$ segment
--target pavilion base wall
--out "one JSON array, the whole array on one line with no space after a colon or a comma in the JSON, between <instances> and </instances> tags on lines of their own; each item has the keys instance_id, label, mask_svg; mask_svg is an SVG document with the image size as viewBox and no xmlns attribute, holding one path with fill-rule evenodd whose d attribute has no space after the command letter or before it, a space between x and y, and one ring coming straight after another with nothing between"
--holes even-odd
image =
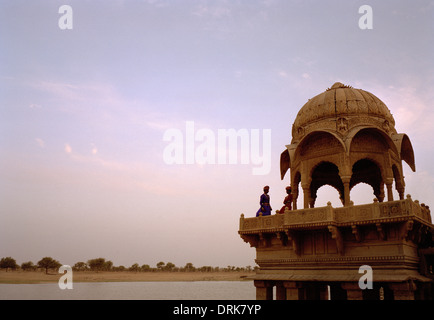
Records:
<instances>
[{"instance_id":1,"label":"pavilion base wall","mask_svg":"<svg viewBox=\"0 0 434 320\"><path fill-rule=\"evenodd\" d=\"M380 208L378 203L349 208L339 208L339 214L344 209L350 210L351 221L340 220L334 208L328 207L298 210L264 217L247 218L241 217L239 235L256 250L256 262L260 268L253 278L257 293L257 299L300 300L417 300L433 299L434 277L433 271L434 259L434 248L425 245L432 243L432 234L433 226L430 220L409 198L388 203ZM387 215L389 209L395 216ZM379 212L385 213L386 217L380 216ZM401 211L389 208L402 208ZM295 220L299 223L289 223Z\"/></svg>"}]
</instances>

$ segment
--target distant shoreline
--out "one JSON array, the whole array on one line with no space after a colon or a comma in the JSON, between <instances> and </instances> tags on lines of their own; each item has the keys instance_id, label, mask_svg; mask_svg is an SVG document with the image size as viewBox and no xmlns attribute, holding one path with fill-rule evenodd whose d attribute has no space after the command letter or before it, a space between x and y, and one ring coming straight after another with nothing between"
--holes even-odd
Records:
<instances>
[{"instance_id":1,"label":"distant shoreline","mask_svg":"<svg viewBox=\"0 0 434 320\"><path fill-rule=\"evenodd\" d=\"M163 281L167 282L198 281L244 281L246 277L254 275L255 272L232 271L226 272L223 271L217 272L141 272L123 271L119 272L107 271L100 272L92 271L73 271L73 282L154 282ZM57 283L62 275L59 273L57 274L52 271L48 274L40 271L7 271L2 270L0 273L0 284L29 284L52 283Z\"/></svg>"}]
</instances>

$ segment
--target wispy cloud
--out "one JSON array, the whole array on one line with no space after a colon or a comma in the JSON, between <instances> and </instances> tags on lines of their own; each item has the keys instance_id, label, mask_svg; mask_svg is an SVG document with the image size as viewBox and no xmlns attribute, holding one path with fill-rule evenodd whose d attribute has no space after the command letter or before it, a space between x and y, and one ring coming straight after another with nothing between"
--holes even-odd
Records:
<instances>
[{"instance_id":1,"label":"wispy cloud","mask_svg":"<svg viewBox=\"0 0 434 320\"><path fill-rule=\"evenodd\" d=\"M70 154L72 153L72 149L70 145L69 144L65 144L64 149L65 153Z\"/></svg>"},{"instance_id":2,"label":"wispy cloud","mask_svg":"<svg viewBox=\"0 0 434 320\"><path fill-rule=\"evenodd\" d=\"M142 124L152 129L159 127L165 127L167 122L167 115L154 111L159 108L143 100L133 99L127 98L120 94L115 86L108 83L84 83L76 84L58 81L47 81L39 80L31 83L30 86L49 95L52 108L56 108L62 112L73 116L79 118L84 122L91 122L95 125L102 126L109 128L115 127L114 124L119 124L120 122L138 124ZM41 108L36 104L32 104L30 108Z\"/></svg>"},{"instance_id":3,"label":"wispy cloud","mask_svg":"<svg viewBox=\"0 0 434 320\"><path fill-rule=\"evenodd\" d=\"M363 87L365 84L361 84L361 89L367 90L375 95L385 103L390 110L395 120L397 131L409 134L412 140L415 138L422 141L431 141L432 125L434 121L434 111L429 106L430 101L432 101L434 97L430 91L424 91L424 87L417 87L410 83L407 85L375 85L368 89Z\"/></svg>"},{"instance_id":4,"label":"wispy cloud","mask_svg":"<svg viewBox=\"0 0 434 320\"><path fill-rule=\"evenodd\" d=\"M181 168L176 168L166 165L158 165L150 163L133 161L121 161L107 158L98 154L95 148L88 154L73 153L71 148L69 153L71 161L81 165L78 175L85 177L84 179L105 188L107 187L124 191L125 192L141 190L145 191L149 194L164 195L182 195L194 192L198 194L202 193L192 185L186 186L185 181L189 181L192 176L191 171Z\"/></svg>"},{"instance_id":5,"label":"wispy cloud","mask_svg":"<svg viewBox=\"0 0 434 320\"><path fill-rule=\"evenodd\" d=\"M40 109L43 107L41 105L32 103L32 104L29 105L29 108L32 109Z\"/></svg>"},{"instance_id":6,"label":"wispy cloud","mask_svg":"<svg viewBox=\"0 0 434 320\"><path fill-rule=\"evenodd\" d=\"M142 0L149 5L151 5L160 8L169 6L169 2L166 0Z\"/></svg>"},{"instance_id":7,"label":"wispy cloud","mask_svg":"<svg viewBox=\"0 0 434 320\"><path fill-rule=\"evenodd\" d=\"M287 78L288 77L288 73L285 71L282 70L278 72L278 75L283 78Z\"/></svg>"},{"instance_id":8,"label":"wispy cloud","mask_svg":"<svg viewBox=\"0 0 434 320\"><path fill-rule=\"evenodd\" d=\"M45 144L44 140L43 140L40 138L35 138L35 140L38 146L42 148L46 147L45 146Z\"/></svg>"},{"instance_id":9,"label":"wispy cloud","mask_svg":"<svg viewBox=\"0 0 434 320\"><path fill-rule=\"evenodd\" d=\"M223 18L230 17L231 15L231 10L228 6L224 5L212 5L200 4L193 9L192 14L201 18Z\"/></svg>"}]
</instances>

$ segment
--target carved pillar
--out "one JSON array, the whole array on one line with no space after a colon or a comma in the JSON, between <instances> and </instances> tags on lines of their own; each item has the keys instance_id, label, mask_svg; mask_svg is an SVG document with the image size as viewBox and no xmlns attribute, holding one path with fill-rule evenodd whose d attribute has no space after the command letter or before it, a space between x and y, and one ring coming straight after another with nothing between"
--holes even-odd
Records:
<instances>
[{"instance_id":1,"label":"carved pillar","mask_svg":"<svg viewBox=\"0 0 434 320\"><path fill-rule=\"evenodd\" d=\"M396 189L399 195L400 200L404 200L405 198L405 184L404 177L399 174L399 177L395 177L395 183Z\"/></svg>"},{"instance_id":2,"label":"carved pillar","mask_svg":"<svg viewBox=\"0 0 434 320\"><path fill-rule=\"evenodd\" d=\"M349 206L350 204L350 184L351 176L342 176L341 179L344 186L344 206Z\"/></svg>"},{"instance_id":3,"label":"carved pillar","mask_svg":"<svg viewBox=\"0 0 434 320\"><path fill-rule=\"evenodd\" d=\"M328 300L329 296L327 285L321 284L318 288L319 292L320 300Z\"/></svg>"},{"instance_id":4,"label":"carved pillar","mask_svg":"<svg viewBox=\"0 0 434 320\"><path fill-rule=\"evenodd\" d=\"M311 198L311 193L310 189L309 184L302 184L303 191L304 197L304 209L308 209L310 204Z\"/></svg>"},{"instance_id":5,"label":"carved pillar","mask_svg":"<svg viewBox=\"0 0 434 320\"><path fill-rule=\"evenodd\" d=\"M394 200L393 197L393 179L387 179L386 181L387 193L387 197L388 201L392 201Z\"/></svg>"},{"instance_id":6,"label":"carved pillar","mask_svg":"<svg viewBox=\"0 0 434 320\"><path fill-rule=\"evenodd\" d=\"M403 186L398 187L397 189L399 196L400 200L404 200L405 198L405 187Z\"/></svg>"},{"instance_id":7,"label":"carved pillar","mask_svg":"<svg viewBox=\"0 0 434 320\"><path fill-rule=\"evenodd\" d=\"M297 185L292 188L293 202L292 206L293 210L297 210L297 202L299 193L298 189L298 185Z\"/></svg>"},{"instance_id":8,"label":"carved pillar","mask_svg":"<svg viewBox=\"0 0 434 320\"><path fill-rule=\"evenodd\" d=\"M286 288L284 286L283 282L280 281L276 283L276 300L286 300Z\"/></svg>"},{"instance_id":9,"label":"carved pillar","mask_svg":"<svg viewBox=\"0 0 434 320\"><path fill-rule=\"evenodd\" d=\"M310 208L314 208L315 203L316 199L316 198L311 197L309 202Z\"/></svg>"},{"instance_id":10,"label":"carved pillar","mask_svg":"<svg viewBox=\"0 0 434 320\"><path fill-rule=\"evenodd\" d=\"M342 288L347 291L347 300L363 300L363 294L362 290L356 282L346 282L341 284Z\"/></svg>"},{"instance_id":11,"label":"carved pillar","mask_svg":"<svg viewBox=\"0 0 434 320\"><path fill-rule=\"evenodd\" d=\"M379 202L383 202L385 197L384 188L384 183L381 183L378 190L378 194L375 194L375 195L377 198Z\"/></svg>"},{"instance_id":12,"label":"carved pillar","mask_svg":"<svg viewBox=\"0 0 434 320\"><path fill-rule=\"evenodd\" d=\"M268 281L254 280L254 285L256 288L256 299L259 300L272 300L273 298L273 283L270 281Z\"/></svg>"},{"instance_id":13,"label":"carved pillar","mask_svg":"<svg viewBox=\"0 0 434 320\"><path fill-rule=\"evenodd\" d=\"M330 300L347 300L347 294L346 290L344 290L340 284L334 283L330 285Z\"/></svg>"},{"instance_id":14,"label":"carved pillar","mask_svg":"<svg viewBox=\"0 0 434 320\"><path fill-rule=\"evenodd\" d=\"M310 281L306 281L308 282L300 283L299 298L301 300L327 300L328 296L327 285L324 284L320 282Z\"/></svg>"},{"instance_id":15,"label":"carved pillar","mask_svg":"<svg viewBox=\"0 0 434 320\"><path fill-rule=\"evenodd\" d=\"M391 283L390 282L389 287L393 292L394 301L395 300L414 300L415 298L415 292L417 288L413 281L409 280L411 281L399 283Z\"/></svg>"},{"instance_id":16,"label":"carved pillar","mask_svg":"<svg viewBox=\"0 0 434 320\"><path fill-rule=\"evenodd\" d=\"M301 300L300 297L300 291L299 293L300 285L296 282L288 281L284 281L283 284L286 290L286 299L289 300Z\"/></svg>"}]
</instances>

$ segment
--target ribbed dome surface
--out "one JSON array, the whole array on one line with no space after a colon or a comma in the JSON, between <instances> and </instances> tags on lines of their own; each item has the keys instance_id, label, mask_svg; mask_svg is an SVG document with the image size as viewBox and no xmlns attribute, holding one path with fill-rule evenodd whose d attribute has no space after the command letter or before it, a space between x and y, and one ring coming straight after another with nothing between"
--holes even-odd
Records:
<instances>
[{"instance_id":1,"label":"ribbed dome surface","mask_svg":"<svg viewBox=\"0 0 434 320\"><path fill-rule=\"evenodd\" d=\"M363 115L383 118L388 121L390 125L394 127L395 123L392 115L386 105L381 100L371 93L360 89L356 89L338 82L322 93L310 99L300 110L294 122L294 128L298 128L315 121L328 118L338 118L342 116Z\"/></svg>"}]
</instances>

